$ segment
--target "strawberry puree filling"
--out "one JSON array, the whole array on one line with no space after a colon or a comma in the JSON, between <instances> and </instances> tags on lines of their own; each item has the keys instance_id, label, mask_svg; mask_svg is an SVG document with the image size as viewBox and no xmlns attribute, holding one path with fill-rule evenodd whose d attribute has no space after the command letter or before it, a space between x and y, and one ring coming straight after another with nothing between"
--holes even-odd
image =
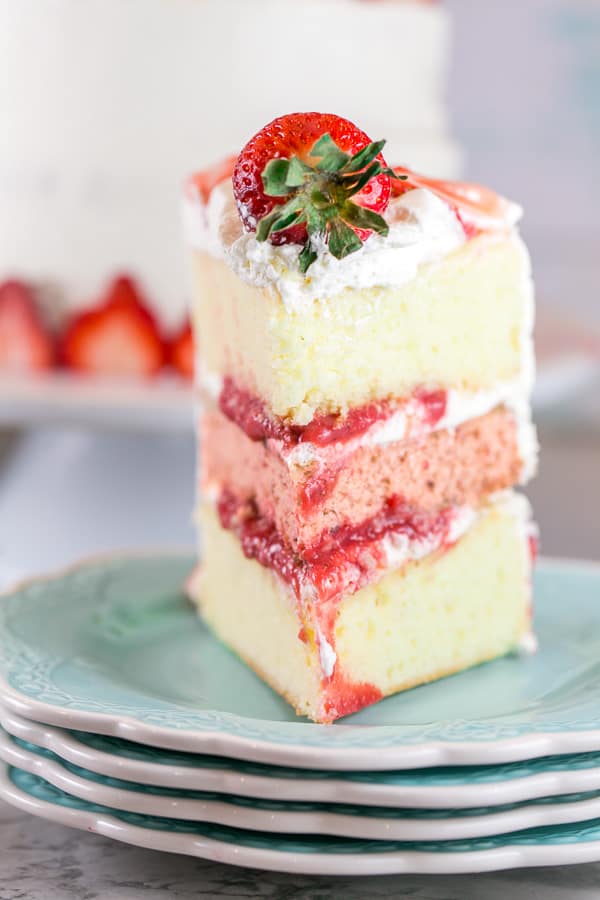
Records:
<instances>
[{"instance_id":1,"label":"strawberry puree filling","mask_svg":"<svg viewBox=\"0 0 600 900\"><path fill-rule=\"evenodd\" d=\"M506 488L518 480L522 466L518 446L517 429L513 413L500 407L485 415L468 421L453 430L437 430L419 440L390 442L373 446L356 444L328 445L302 465L291 461L279 444L271 441L256 443L215 409L204 414L202 425L204 440L202 459L204 492L214 494L225 487L245 502L251 501L264 517L273 522L287 545L302 553L308 548L318 546L330 536L355 528L378 514L391 497L402 496L407 504L429 515L447 506L477 506L482 497Z\"/></svg>"},{"instance_id":2,"label":"strawberry puree filling","mask_svg":"<svg viewBox=\"0 0 600 900\"><path fill-rule=\"evenodd\" d=\"M331 720L355 711L380 699L382 694L374 685L350 682L342 671L335 655L335 623L339 604L343 598L379 578L390 566L390 546L404 555L407 561L440 549L447 549L453 541L451 527L458 511L449 508L430 515L415 510L397 497L391 499L379 513L356 528L343 528L335 535L328 535L314 547L299 555L288 547L272 521L261 515L252 503L242 501L229 491L223 491L218 499L217 508L222 526L236 534L245 556L274 571L292 590L296 599L300 624L298 638L306 642L314 639L315 629L320 650L325 640L334 662L329 671L323 671L324 703L324 717Z\"/></svg>"},{"instance_id":3,"label":"strawberry puree filling","mask_svg":"<svg viewBox=\"0 0 600 900\"><path fill-rule=\"evenodd\" d=\"M360 526L340 528L335 534L328 534L318 544L299 555L287 545L273 522L259 512L252 502L245 502L226 489L218 498L217 507L221 525L238 536L245 556L276 572L293 590L299 602L308 594L318 605L339 599L342 594L354 592L376 578L380 571L388 567L387 541L399 548L403 547L419 556L438 548L447 540L456 511L449 507L431 515L417 510L398 497L391 498L378 514L363 522Z\"/></svg>"},{"instance_id":4,"label":"strawberry puree filling","mask_svg":"<svg viewBox=\"0 0 600 900\"><path fill-rule=\"evenodd\" d=\"M232 378L225 376L219 399L219 407L222 413L244 431L251 440L258 441L273 439L280 441L288 448L303 443L310 443L321 448L334 443L344 443L362 436L376 424L384 422L405 405L407 401L382 400L351 409L346 416L327 414L319 415L305 426L298 426L270 416L262 400L236 385ZM433 429L446 413L447 395L445 391L420 389L410 399L418 408L418 417L427 428Z\"/></svg>"},{"instance_id":5,"label":"strawberry puree filling","mask_svg":"<svg viewBox=\"0 0 600 900\"><path fill-rule=\"evenodd\" d=\"M340 667L336 666L334 673L327 686L322 709L324 721L331 722L338 718L349 715L377 702L384 698L381 690L374 685L366 682L359 683L353 682L345 676Z\"/></svg>"}]
</instances>

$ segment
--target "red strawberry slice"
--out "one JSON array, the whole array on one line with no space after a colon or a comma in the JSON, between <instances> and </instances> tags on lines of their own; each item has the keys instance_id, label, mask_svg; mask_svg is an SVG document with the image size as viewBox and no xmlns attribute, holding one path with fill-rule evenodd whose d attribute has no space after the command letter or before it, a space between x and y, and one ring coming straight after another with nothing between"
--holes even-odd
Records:
<instances>
[{"instance_id":1,"label":"red strawberry slice","mask_svg":"<svg viewBox=\"0 0 600 900\"><path fill-rule=\"evenodd\" d=\"M233 186L238 210L247 231L255 231L259 222L288 200L285 196L273 196L265 192L263 178L266 167L273 159L288 159L295 157L310 165L315 161L310 152L319 139L328 134L340 150L353 156L371 144L370 138L348 120L335 115L312 112L308 113L295 113L279 117L265 127L252 138L239 155L233 173ZM381 214L388 206L390 195L390 176L381 171L371 179L361 191L352 197L353 203L367 210ZM304 244L307 239L307 228L305 224L298 224L270 234L269 239L275 244L287 243ZM363 241L372 232L367 229L354 228ZM387 165L380 152L376 159L383 165Z\"/></svg>"},{"instance_id":2,"label":"red strawberry slice","mask_svg":"<svg viewBox=\"0 0 600 900\"><path fill-rule=\"evenodd\" d=\"M194 374L194 342L192 329L190 321L186 320L179 332L175 335L170 344L169 351L169 362L181 375L187 379L192 379Z\"/></svg>"},{"instance_id":3,"label":"red strawberry slice","mask_svg":"<svg viewBox=\"0 0 600 900\"><path fill-rule=\"evenodd\" d=\"M56 359L54 341L45 329L36 307L33 292L28 286L21 282L14 280L0 284L0 371L15 373L31 371L43 371L52 367Z\"/></svg>"},{"instance_id":4,"label":"red strawberry slice","mask_svg":"<svg viewBox=\"0 0 600 900\"><path fill-rule=\"evenodd\" d=\"M208 203L211 193L217 185L232 177L237 157L230 156L211 167L194 174L189 180L189 184L193 186L200 196L204 203Z\"/></svg>"},{"instance_id":5,"label":"red strawberry slice","mask_svg":"<svg viewBox=\"0 0 600 900\"><path fill-rule=\"evenodd\" d=\"M62 346L62 355L66 365L81 372L113 376L150 376L156 374L164 364L166 357L165 346L155 318L146 305L138 288L133 280L125 275L115 279L110 286L105 300L97 307L84 312L74 318L63 337Z\"/></svg>"}]
</instances>

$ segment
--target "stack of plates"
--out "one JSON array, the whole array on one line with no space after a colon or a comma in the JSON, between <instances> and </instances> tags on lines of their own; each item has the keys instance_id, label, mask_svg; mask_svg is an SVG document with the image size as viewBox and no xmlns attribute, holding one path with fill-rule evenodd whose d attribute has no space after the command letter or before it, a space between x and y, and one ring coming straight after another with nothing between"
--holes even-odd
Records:
<instances>
[{"instance_id":1,"label":"stack of plates","mask_svg":"<svg viewBox=\"0 0 600 900\"><path fill-rule=\"evenodd\" d=\"M317 726L295 718L288 706L210 636L187 603L180 589L194 562L183 556L117 557L84 565L58 577L28 583L0 602L0 759L0 796L12 804L40 816L140 846L272 870L328 874L367 874L401 872L472 872L529 865L549 865L600 860L600 569L590 565L542 561L536 575L537 621L541 650L537 657L504 659L389 699L333 726Z\"/></svg>"}]
</instances>

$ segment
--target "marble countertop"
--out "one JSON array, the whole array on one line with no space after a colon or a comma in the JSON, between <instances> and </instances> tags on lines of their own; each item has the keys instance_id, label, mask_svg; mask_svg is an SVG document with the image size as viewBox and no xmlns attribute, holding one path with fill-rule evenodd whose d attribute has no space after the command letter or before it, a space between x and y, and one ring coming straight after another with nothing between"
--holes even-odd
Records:
<instances>
[{"instance_id":1,"label":"marble countertop","mask_svg":"<svg viewBox=\"0 0 600 900\"><path fill-rule=\"evenodd\" d=\"M530 869L473 876L389 876L366 879L284 875L218 865L195 859L134 848L88 833L71 830L12 809L0 802L0 900L138 900L143 897L158 900L217 898L236 900L263 898L267 900L355 900L408 897L412 900L522 900L598 900L600 885L600 864L543 869Z\"/></svg>"}]
</instances>

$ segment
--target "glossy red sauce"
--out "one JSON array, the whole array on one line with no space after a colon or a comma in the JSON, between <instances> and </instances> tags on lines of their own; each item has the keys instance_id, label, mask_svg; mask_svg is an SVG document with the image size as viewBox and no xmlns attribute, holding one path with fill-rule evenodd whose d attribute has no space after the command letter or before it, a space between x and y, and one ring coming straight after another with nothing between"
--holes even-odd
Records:
<instances>
[{"instance_id":1,"label":"glossy red sauce","mask_svg":"<svg viewBox=\"0 0 600 900\"><path fill-rule=\"evenodd\" d=\"M328 682L325 689L325 696L323 707L324 718L331 721L358 711L381 700L383 696L381 690L374 685L366 682L352 682L337 665L332 677Z\"/></svg>"},{"instance_id":2,"label":"glossy red sauce","mask_svg":"<svg viewBox=\"0 0 600 900\"><path fill-rule=\"evenodd\" d=\"M318 446L324 446L336 442L344 442L363 434L376 423L389 417L394 410L392 405L388 400L351 409L345 417L331 414L318 416L302 429L301 441L313 443Z\"/></svg>"},{"instance_id":3,"label":"glossy red sauce","mask_svg":"<svg viewBox=\"0 0 600 900\"><path fill-rule=\"evenodd\" d=\"M245 556L276 572L292 588L299 600L302 584L311 583L316 589L318 603L325 603L340 596L348 590L355 590L372 579L374 572L386 566L386 554L380 540L389 535L405 536L411 541L427 540L436 537L442 544L452 521L452 510L446 509L434 514L419 512L398 498L392 498L379 513L357 526L346 525L324 535L316 545L297 554L284 543L273 522L260 514L251 502L241 503L231 492L223 491L218 502L218 513L223 527L236 533Z\"/></svg>"},{"instance_id":4,"label":"glossy red sauce","mask_svg":"<svg viewBox=\"0 0 600 900\"><path fill-rule=\"evenodd\" d=\"M273 570L287 583L292 586L298 598L300 589L300 576L303 568L301 560L282 541L273 522L258 513L252 502L241 503L234 495L224 490L218 500L217 508L221 524L226 529L234 532L240 541L244 555L250 559L254 559L263 566Z\"/></svg>"},{"instance_id":5,"label":"glossy red sauce","mask_svg":"<svg viewBox=\"0 0 600 900\"><path fill-rule=\"evenodd\" d=\"M271 438L283 441L286 446L294 446L300 443L309 442L321 447L336 443L343 443L364 435L374 424L387 420L402 404L388 400L384 400L352 409L346 416L329 414L317 416L305 426L289 425L281 419L275 419L269 415L262 400L236 385L232 377L225 377L219 400L219 406L224 415L236 424L255 442ZM420 389L413 395L420 405L423 420L428 427L433 428L445 414L447 405L447 395L445 391Z\"/></svg>"},{"instance_id":6,"label":"glossy red sauce","mask_svg":"<svg viewBox=\"0 0 600 900\"><path fill-rule=\"evenodd\" d=\"M414 395L424 412L424 421L430 428L434 428L446 414L448 397L446 391L442 389L434 390L419 389Z\"/></svg>"},{"instance_id":7,"label":"glossy red sauce","mask_svg":"<svg viewBox=\"0 0 600 900\"><path fill-rule=\"evenodd\" d=\"M275 420L268 415L262 400L237 386L231 377L225 377L219 399L219 407L222 413L244 431L249 438L254 441L260 441L270 438L281 440L292 445L297 443L300 431L284 424L281 420Z\"/></svg>"}]
</instances>

